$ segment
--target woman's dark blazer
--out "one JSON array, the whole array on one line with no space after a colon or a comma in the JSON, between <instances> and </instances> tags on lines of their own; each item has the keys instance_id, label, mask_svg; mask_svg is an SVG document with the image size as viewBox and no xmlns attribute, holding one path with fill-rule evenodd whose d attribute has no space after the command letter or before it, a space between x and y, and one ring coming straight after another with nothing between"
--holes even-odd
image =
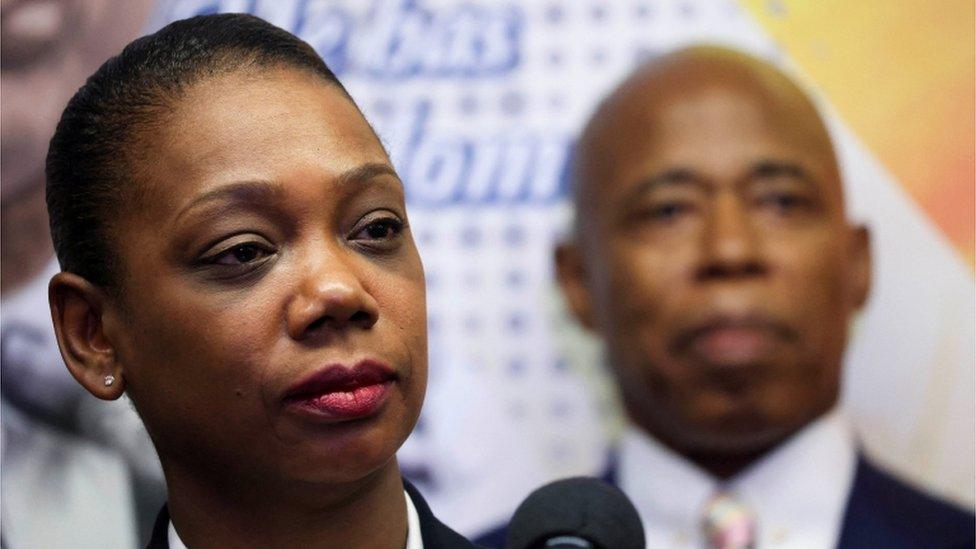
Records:
<instances>
[{"instance_id":1,"label":"woman's dark blazer","mask_svg":"<svg viewBox=\"0 0 976 549\"><path fill-rule=\"evenodd\" d=\"M469 549L478 547L439 521L433 514L427 503L417 489L410 482L404 481L404 488L413 502L418 514L423 542L425 549ZM168 540L168 528L170 520L167 507L164 505L157 517L147 549L169 549Z\"/></svg>"}]
</instances>

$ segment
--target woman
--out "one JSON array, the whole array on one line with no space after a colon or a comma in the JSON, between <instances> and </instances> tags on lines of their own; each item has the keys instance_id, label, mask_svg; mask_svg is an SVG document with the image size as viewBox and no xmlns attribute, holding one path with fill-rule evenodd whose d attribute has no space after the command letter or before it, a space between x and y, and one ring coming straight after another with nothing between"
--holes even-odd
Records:
<instances>
[{"instance_id":1,"label":"woman","mask_svg":"<svg viewBox=\"0 0 976 549\"><path fill-rule=\"evenodd\" d=\"M63 357L74 377L97 398L114 399L128 393L157 448L167 481L169 502L160 514L150 547L468 547L469 543L435 519L415 489L401 479L394 454L415 425L423 399L427 366L424 274L406 219L403 187L377 137L334 75L308 45L282 30L251 16L226 14L179 21L134 42L98 70L68 103L50 147L47 168L47 197L52 233L62 271L52 278L49 290L52 315Z\"/></svg>"}]
</instances>

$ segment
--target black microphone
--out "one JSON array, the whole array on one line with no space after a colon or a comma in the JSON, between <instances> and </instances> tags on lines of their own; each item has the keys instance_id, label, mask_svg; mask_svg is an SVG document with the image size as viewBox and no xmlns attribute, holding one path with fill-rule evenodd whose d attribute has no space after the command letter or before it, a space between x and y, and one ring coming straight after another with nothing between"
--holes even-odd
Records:
<instances>
[{"instance_id":1,"label":"black microphone","mask_svg":"<svg viewBox=\"0 0 976 549\"><path fill-rule=\"evenodd\" d=\"M639 515L630 500L618 489L595 478L577 477L552 482L532 492L517 508L508 528L506 549L645 549L644 531Z\"/></svg>"}]
</instances>

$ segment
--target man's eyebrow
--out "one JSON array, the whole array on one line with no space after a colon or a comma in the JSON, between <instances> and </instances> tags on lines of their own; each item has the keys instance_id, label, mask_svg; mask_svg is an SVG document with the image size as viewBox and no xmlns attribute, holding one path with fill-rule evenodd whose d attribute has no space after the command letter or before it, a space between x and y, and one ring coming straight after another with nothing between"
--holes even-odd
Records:
<instances>
[{"instance_id":1,"label":"man's eyebrow","mask_svg":"<svg viewBox=\"0 0 976 549\"><path fill-rule=\"evenodd\" d=\"M246 204L266 204L280 201L284 191L283 187L279 184L263 180L249 180L230 183L211 190L195 198L180 210L175 219L177 220L192 209L209 202L223 201Z\"/></svg>"},{"instance_id":2,"label":"man's eyebrow","mask_svg":"<svg viewBox=\"0 0 976 549\"><path fill-rule=\"evenodd\" d=\"M762 160L753 165L749 174L749 179L763 179L787 176L808 184L813 184L814 182L808 171L803 168L800 164L789 161L766 159L768 160Z\"/></svg>"},{"instance_id":3,"label":"man's eyebrow","mask_svg":"<svg viewBox=\"0 0 976 549\"><path fill-rule=\"evenodd\" d=\"M692 169L683 167L677 167L653 174L639 181L633 188L629 195L628 199L635 199L646 193L662 187L691 185L689 186L704 187L708 186L706 181Z\"/></svg>"}]
</instances>

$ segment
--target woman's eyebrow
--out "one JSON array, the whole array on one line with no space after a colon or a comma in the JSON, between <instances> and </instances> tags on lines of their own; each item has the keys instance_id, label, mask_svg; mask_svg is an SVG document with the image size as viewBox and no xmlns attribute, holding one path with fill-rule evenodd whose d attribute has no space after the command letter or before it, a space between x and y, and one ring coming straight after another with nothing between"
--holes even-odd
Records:
<instances>
[{"instance_id":1,"label":"woman's eyebrow","mask_svg":"<svg viewBox=\"0 0 976 549\"><path fill-rule=\"evenodd\" d=\"M388 175L393 177L399 181L399 177L393 167L386 163L380 162L370 162L347 170L341 173L337 178L338 183L343 184L355 182L365 182L380 175Z\"/></svg>"},{"instance_id":2,"label":"woman's eyebrow","mask_svg":"<svg viewBox=\"0 0 976 549\"><path fill-rule=\"evenodd\" d=\"M196 197L183 207L173 220L178 220L189 211L204 204L212 202L228 202L251 205L256 204L272 204L280 201L285 190L280 184L264 180L250 180L230 183L208 191ZM380 175L389 175L399 180L397 173L389 164L380 162L364 163L339 174L336 179L341 184L365 182Z\"/></svg>"},{"instance_id":3,"label":"woman's eyebrow","mask_svg":"<svg viewBox=\"0 0 976 549\"><path fill-rule=\"evenodd\" d=\"M211 190L195 198L182 208L175 218L174 222L191 210L207 203L214 202L228 202L244 204L268 204L280 201L284 190L280 184L261 180L253 180L230 183Z\"/></svg>"}]
</instances>

